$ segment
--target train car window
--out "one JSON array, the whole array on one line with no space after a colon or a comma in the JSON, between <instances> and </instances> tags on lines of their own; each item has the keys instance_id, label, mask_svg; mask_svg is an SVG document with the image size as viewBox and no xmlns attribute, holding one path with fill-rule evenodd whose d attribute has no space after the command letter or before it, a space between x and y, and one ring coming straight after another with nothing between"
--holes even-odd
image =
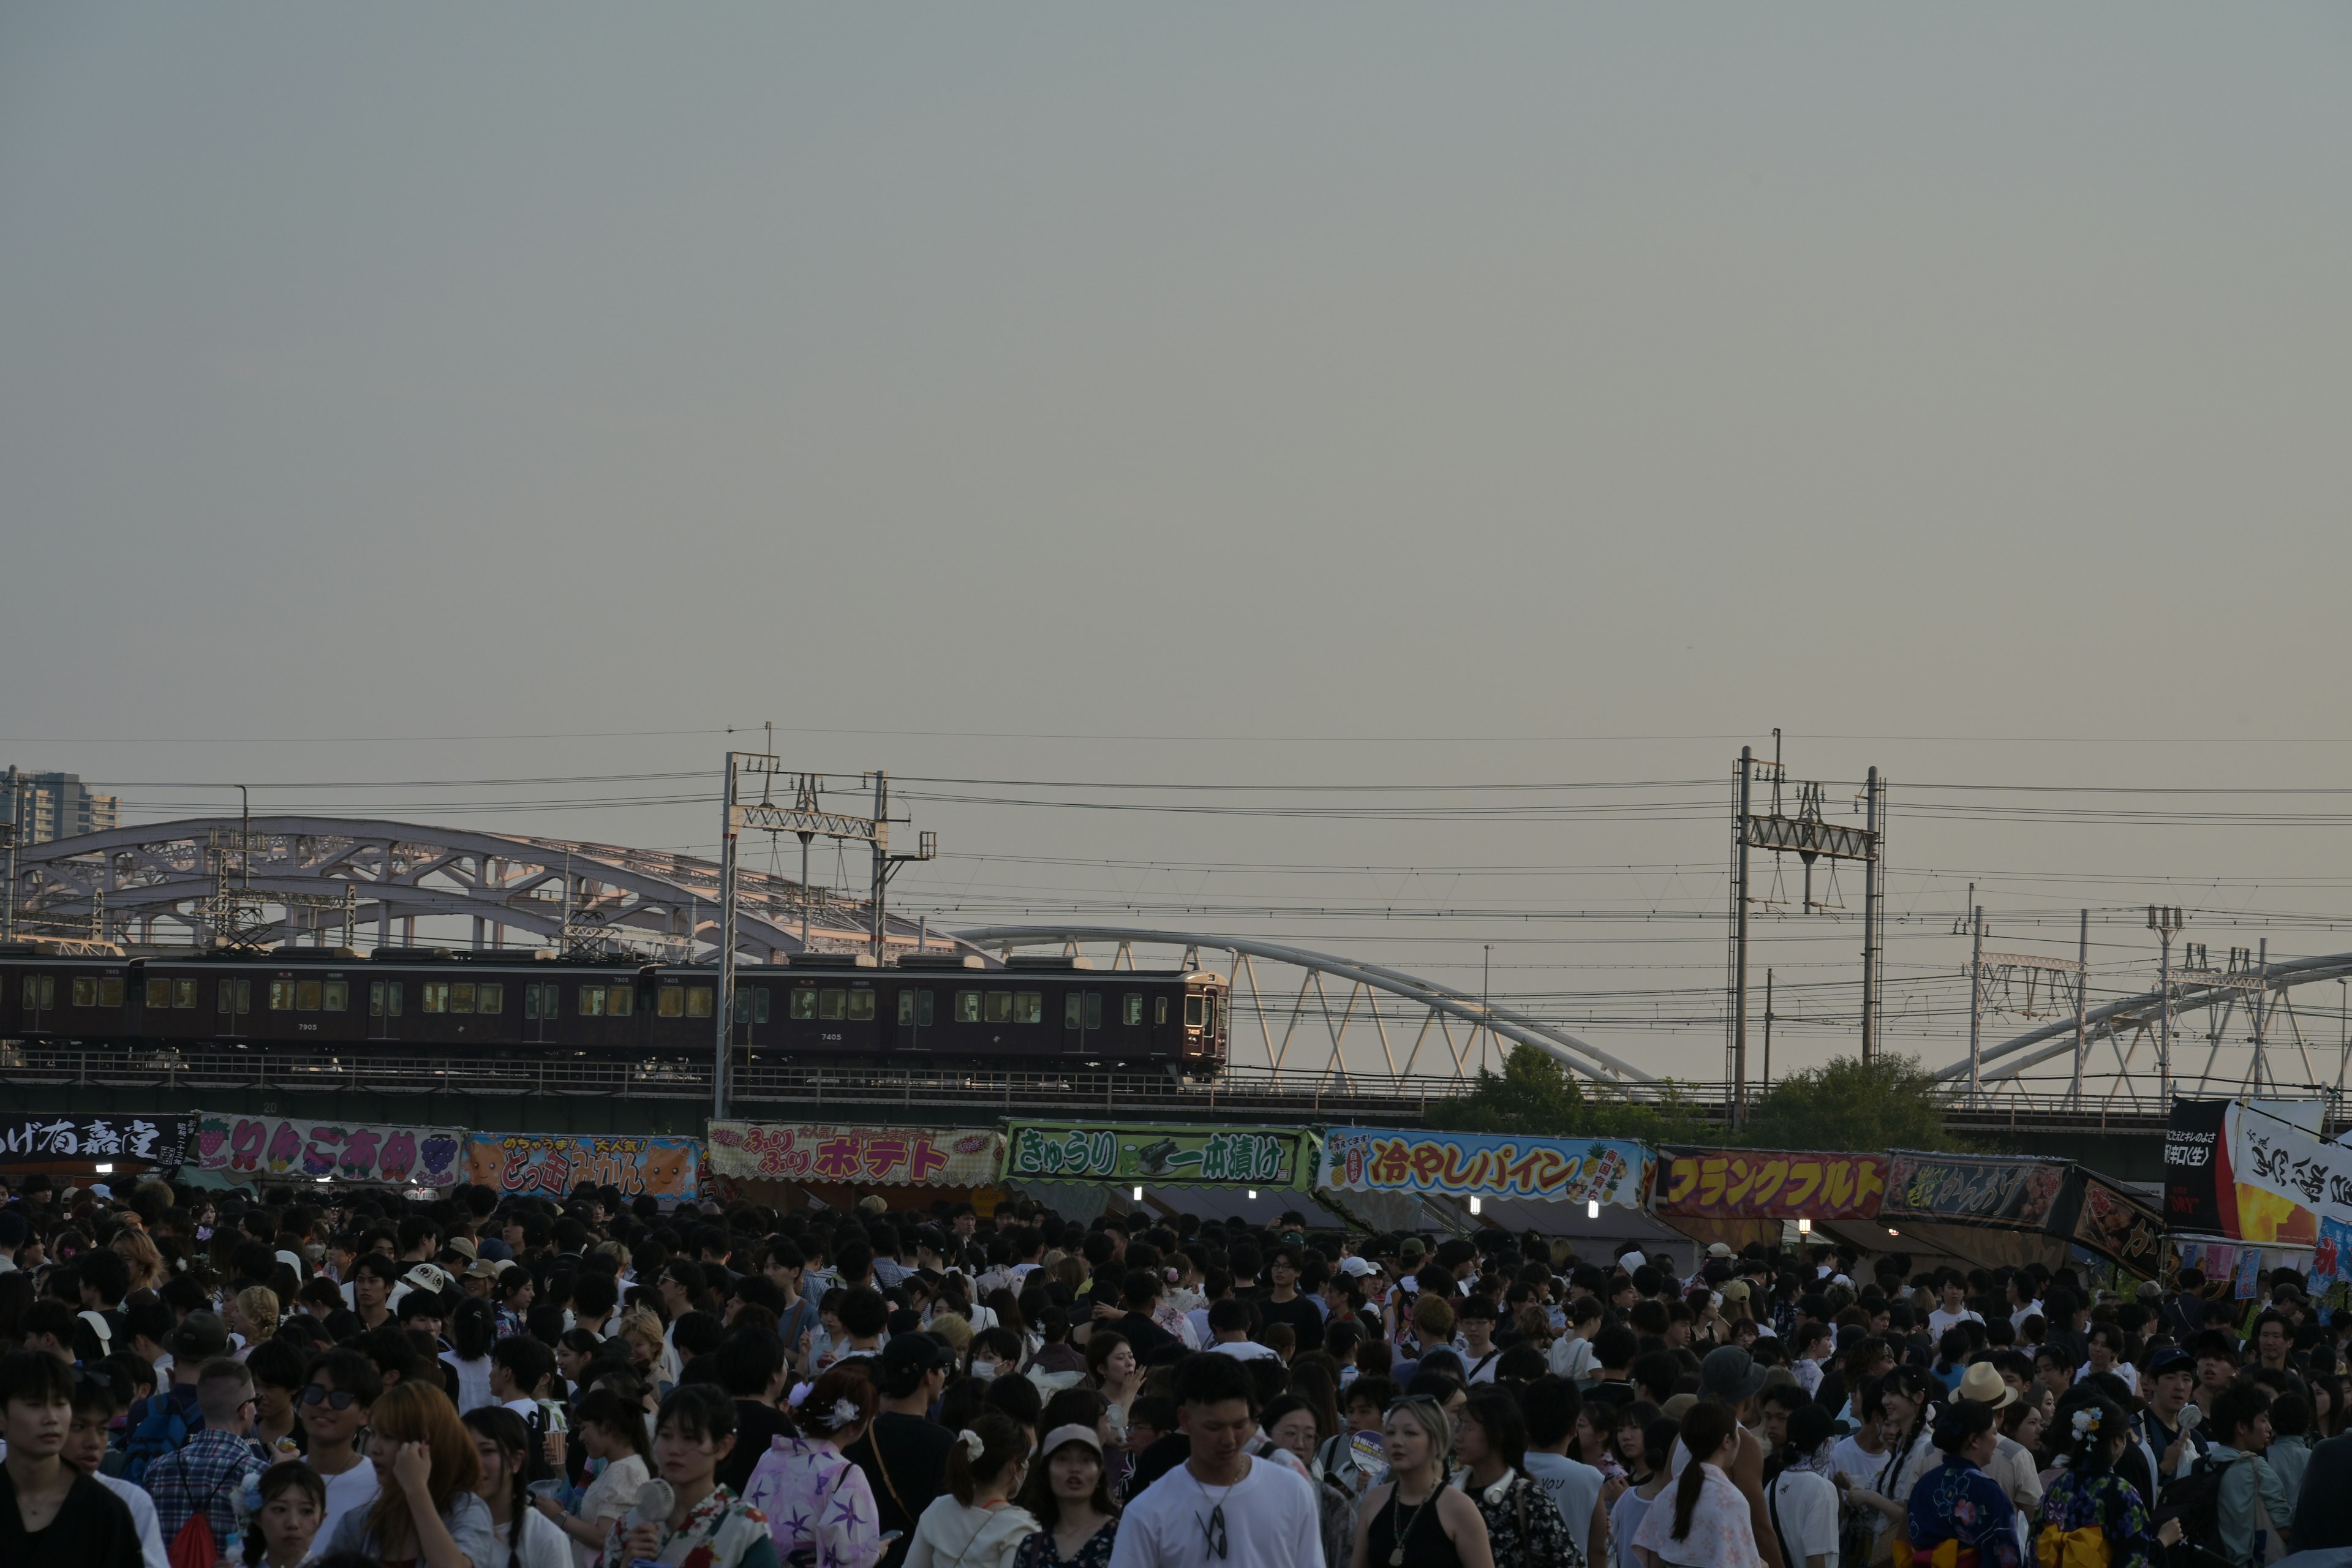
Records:
<instances>
[{"instance_id":1,"label":"train car window","mask_svg":"<svg viewBox=\"0 0 2352 1568\"><path fill-rule=\"evenodd\" d=\"M121 1007L124 1001L124 981L121 978L101 978L99 988L99 1005L103 1007Z\"/></svg>"},{"instance_id":2,"label":"train car window","mask_svg":"<svg viewBox=\"0 0 2352 1568\"><path fill-rule=\"evenodd\" d=\"M404 1010L404 982L376 983L372 985L372 1016L401 1016ZM375 992L383 993L383 1005L379 1009L375 1005Z\"/></svg>"},{"instance_id":3,"label":"train car window","mask_svg":"<svg viewBox=\"0 0 2352 1568\"><path fill-rule=\"evenodd\" d=\"M450 1012L457 1014L473 1014L477 996L477 984L473 983L457 983L450 987Z\"/></svg>"},{"instance_id":4,"label":"train car window","mask_svg":"<svg viewBox=\"0 0 2352 1568\"><path fill-rule=\"evenodd\" d=\"M74 977L71 992L72 1005L79 1007L88 1007L96 1005L96 977Z\"/></svg>"},{"instance_id":5,"label":"train car window","mask_svg":"<svg viewBox=\"0 0 2352 1568\"><path fill-rule=\"evenodd\" d=\"M173 983L166 979L150 978L145 981L144 998L145 1005L151 1008L169 1008L172 1005Z\"/></svg>"},{"instance_id":6,"label":"train car window","mask_svg":"<svg viewBox=\"0 0 2352 1568\"><path fill-rule=\"evenodd\" d=\"M268 983L267 1004L268 1010L275 1012L293 1010L295 1005L296 983L290 980L273 980Z\"/></svg>"},{"instance_id":7,"label":"train car window","mask_svg":"<svg viewBox=\"0 0 2352 1568\"><path fill-rule=\"evenodd\" d=\"M579 993L578 1016L585 1017L605 1016L606 988L600 986L582 986Z\"/></svg>"},{"instance_id":8,"label":"train car window","mask_svg":"<svg viewBox=\"0 0 2352 1568\"><path fill-rule=\"evenodd\" d=\"M898 993L897 1014L898 1023L902 1026L910 1026L914 1024L916 993L910 989L902 989Z\"/></svg>"},{"instance_id":9,"label":"train car window","mask_svg":"<svg viewBox=\"0 0 2352 1568\"><path fill-rule=\"evenodd\" d=\"M876 994L870 989L853 989L848 995L848 1017L850 1021L872 1021L876 1016L877 1000Z\"/></svg>"},{"instance_id":10,"label":"train car window","mask_svg":"<svg viewBox=\"0 0 2352 1568\"><path fill-rule=\"evenodd\" d=\"M425 1014L440 1014L448 1012L450 986L447 983L425 983L421 985L422 1002L421 1011Z\"/></svg>"},{"instance_id":11,"label":"train car window","mask_svg":"<svg viewBox=\"0 0 2352 1568\"><path fill-rule=\"evenodd\" d=\"M1122 1023L1129 1026L1139 1026L1142 1025L1144 1016L1144 997L1139 994L1127 994L1123 996Z\"/></svg>"},{"instance_id":12,"label":"train car window","mask_svg":"<svg viewBox=\"0 0 2352 1568\"><path fill-rule=\"evenodd\" d=\"M1169 1009L1167 997L1161 996L1155 999L1154 1020L1156 1025L1164 1026L1168 1021Z\"/></svg>"},{"instance_id":13,"label":"train car window","mask_svg":"<svg viewBox=\"0 0 2352 1568\"><path fill-rule=\"evenodd\" d=\"M715 988L711 986L691 986L687 988L687 1016L690 1017L708 1018L714 1016Z\"/></svg>"},{"instance_id":14,"label":"train car window","mask_svg":"<svg viewBox=\"0 0 2352 1568\"><path fill-rule=\"evenodd\" d=\"M251 985L249 981L240 979L236 982L235 1005L235 1013L238 1015L249 1014L252 1008Z\"/></svg>"},{"instance_id":15,"label":"train car window","mask_svg":"<svg viewBox=\"0 0 2352 1568\"><path fill-rule=\"evenodd\" d=\"M656 998L656 1016L663 1017L678 1017L684 1015L684 987L669 984L659 988Z\"/></svg>"},{"instance_id":16,"label":"train car window","mask_svg":"<svg viewBox=\"0 0 2352 1568\"><path fill-rule=\"evenodd\" d=\"M1205 1021L1205 998L1198 994L1186 995L1184 1019L1186 1026L1197 1028L1202 1026Z\"/></svg>"},{"instance_id":17,"label":"train car window","mask_svg":"<svg viewBox=\"0 0 2352 1568\"><path fill-rule=\"evenodd\" d=\"M981 994L973 991L962 991L955 994L953 1007L953 1018L956 1023L973 1023L981 1021Z\"/></svg>"},{"instance_id":18,"label":"train car window","mask_svg":"<svg viewBox=\"0 0 2352 1568\"><path fill-rule=\"evenodd\" d=\"M751 993L755 1000L753 1023L768 1023L771 1018L771 994L768 987L755 987Z\"/></svg>"},{"instance_id":19,"label":"train car window","mask_svg":"<svg viewBox=\"0 0 2352 1568\"><path fill-rule=\"evenodd\" d=\"M739 988L736 995L735 1020L739 1023L767 1023L770 1019L770 994L767 987Z\"/></svg>"},{"instance_id":20,"label":"train car window","mask_svg":"<svg viewBox=\"0 0 2352 1568\"><path fill-rule=\"evenodd\" d=\"M27 976L24 984L24 1004L29 1007L46 1008L55 1005L55 982L52 976Z\"/></svg>"},{"instance_id":21,"label":"train car window","mask_svg":"<svg viewBox=\"0 0 2352 1568\"><path fill-rule=\"evenodd\" d=\"M197 1005L197 982L192 978L173 981L173 1005L180 1008L194 1009Z\"/></svg>"},{"instance_id":22,"label":"train car window","mask_svg":"<svg viewBox=\"0 0 2352 1568\"><path fill-rule=\"evenodd\" d=\"M348 1011L349 994L349 984L348 981L332 980L323 983L323 1011L340 1013Z\"/></svg>"},{"instance_id":23,"label":"train car window","mask_svg":"<svg viewBox=\"0 0 2352 1568\"><path fill-rule=\"evenodd\" d=\"M498 1015L503 1012L503 984L481 984L477 986L476 1012L479 1015Z\"/></svg>"},{"instance_id":24,"label":"train car window","mask_svg":"<svg viewBox=\"0 0 2352 1568\"><path fill-rule=\"evenodd\" d=\"M934 998L931 991L924 990L919 994L918 1016L917 1020L919 1026L927 1027L931 1026L934 1021Z\"/></svg>"},{"instance_id":25,"label":"train car window","mask_svg":"<svg viewBox=\"0 0 2352 1568\"><path fill-rule=\"evenodd\" d=\"M1013 1022L1017 1024L1041 1024L1043 1016L1042 993L1015 993Z\"/></svg>"},{"instance_id":26,"label":"train car window","mask_svg":"<svg viewBox=\"0 0 2352 1568\"><path fill-rule=\"evenodd\" d=\"M541 1017L541 989L537 983L526 984L523 989L523 1001L524 1017L526 1021L535 1021Z\"/></svg>"},{"instance_id":27,"label":"train car window","mask_svg":"<svg viewBox=\"0 0 2352 1568\"><path fill-rule=\"evenodd\" d=\"M1102 1026L1102 997L1100 993L1088 992L1085 994L1084 1028L1097 1029Z\"/></svg>"},{"instance_id":28,"label":"train car window","mask_svg":"<svg viewBox=\"0 0 2352 1568\"><path fill-rule=\"evenodd\" d=\"M1073 991L1065 995L1064 1026L1067 1028L1076 1028L1081 1026L1082 1009L1083 1004L1081 994Z\"/></svg>"},{"instance_id":29,"label":"train car window","mask_svg":"<svg viewBox=\"0 0 2352 1568\"><path fill-rule=\"evenodd\" d=\"M1230 1005L1230 995L1220 995L1216 1000L1216 1037L1222 1042L1226 1037L1229 1024Z\"/></svg>"},{"instance_id":30,"label":"train car window","mask_svg":"<svg viewBox=\"0 0 2352 1568\"><path fill-rule=\"evenodd\" d=\"M607 1012L610 1016L627 1016L632 1015L634 1009L635 989L630 984L607 987Z\"/></svg>"},{"instance_id":31,"label":"train car window","mask_svg":"<svg viewBox=\"0 0 2352 1568\"><path fill-rule=\"evenodd\" d=\"M992 992L985 994L985 1020L990 1023L1003 1023L1011 1021L1013 1014L1013 994L1003 992Z\"/></svg>"},{"instance_id":32,"label":"train car window","mask_svg":"<svg viewBox=\"0 0 2352 1568\"><path fill-rule=\"evenodd\" d=\"M825 989L819 992L819 1005L818 1016L821 1020L840 1020L845 1016L846 1002L846 992L841 989Z\"/></svg>"},{"instance_id":33,"label":"train car window","mask_svg":"<svg viewBox=\"0 0 2352 1568\"><path fill-rule=\"evenodd\" d=\"M814 988L795 990L792 994L790 1007L790 1017L798 1020L812 1019L816 1016L817 1004L817 994Z\"/></svg>"},{"instance_id":34,"label":"train car window","mask_svg":"<svg viewBox=\"0 0 2352 1568\"><path fill-rule=\"evenodd\" d=\"M219 983L217 997L217 1011L222 1014L233 1014L235 1010L235 981L225 979Z\"/></svg>"},{"instance_id":35,"label":"train car window","mask_svg":"<svg viewBox=\"0 0 2352 1568\"><path fill-rule=\"evenodd\" d=\"M384 1014L386 986L383 981L370 982L369 992L369 1016L381 1018Z\"/></svg>"},{"instance_id":36,"label":"train car window","mask_svg":"<svg viewBox=\"0 0 2352 1568\"><path fill-rule=\"evenodd\" d=\"M296 1010L314 1012L320 1010L322 999L322 983L317 981L297 982L296 990Z\"/></svg>"}]
</instances>

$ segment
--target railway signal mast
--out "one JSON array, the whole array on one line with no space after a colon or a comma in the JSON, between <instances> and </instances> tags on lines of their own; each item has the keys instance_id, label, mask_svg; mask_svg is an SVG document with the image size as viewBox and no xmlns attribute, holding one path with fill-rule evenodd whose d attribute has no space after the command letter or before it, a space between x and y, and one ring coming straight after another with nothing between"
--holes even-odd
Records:
<instances>
[{"instance_id":1,"label":"railway signal mast","mask_svg":"<svg viewBox=\"0 0 2352 1568\"><path fill-rule=\"evenodd\" d=\"M889 851L887 773L873 773L874 815L870 817L829 811L823 808L824 777L814 773L783 774L776 754L728 752L724 764L720 893L719 961L713 1084L713 1117L723 1120L727 1114L732 1047L736 1025L739 835L745 829L796 835L803 850L803 942L808 935L807 858L810 841L818 837L867 845L873 863L869 948L877 964L884 958L887 932L885 904L888 882L903 865L937 858L937 834L927 829L919 836L917 853L893 856ZM790 777L793 795L792 805L778 805L774 799L774 782L778 776ZM761 780L761 797L754 803L743 798L748 779Z\"/></svg>"},{"instance_id":2,"label":"railway signal mast","mask_svg":"<svg viewBox=\"0 0 2352 1568\"><path fill-rule=\"evenodd\" d=\"M1818 782L1798 782L1794 814L1784 811L1787 779L1776 728L1774 759L1766 763L1743 746L1735 777L1729 1027L1726 1066L1734 1125L1745 1124L1748 1111L1748 961L1750 907L1755 900L1750 881L1750 851L1797 854L1803 865L1805 911L1832 907L1829 900L1815 901L1813 864L1820 859L1860 861L1864 870L1861 1054L1865 1061L1877 1056L1884 963L1884 882L1882 861L1886 782L1874 766L1869 769L1857 806L1865 817L1862 827L1829 823L1823 817L1823 786ZM1759 799L1759 786L1769 786L1769 800Z\"/></svg>"}]
</instances>

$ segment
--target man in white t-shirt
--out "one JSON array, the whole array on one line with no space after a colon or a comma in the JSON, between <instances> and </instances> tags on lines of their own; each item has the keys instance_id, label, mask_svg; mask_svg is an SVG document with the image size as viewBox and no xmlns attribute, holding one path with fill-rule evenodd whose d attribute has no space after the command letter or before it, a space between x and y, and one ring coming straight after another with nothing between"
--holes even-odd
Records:
<instances>
[{"instance_id":1,"label":"man in white t-shirt","mask_svg":"<svg viewBox=\"0 0 2352 1568\"><path fill-rule=\"evenodd\" d=\"M1586 1549L1588 1563L1602 1563L1609 1532L1609 1517L1601 1503L1605 1479L1597 1468L1568 1456L1581 1409L1581 1398L1572 1384L1552 1380L1529 1384L1523 1396L1528 1442L1522 1464L1526 1473L1547 1489L1576 1540Z\"/></svg>"},{"instance_id":2,"label":"man in white t-shirt","mask_svg":"<svg viewBox=\"0 0 2352 1568\"><path fill-rule=\"evenodd\" d=\"M1768 1489L1767 1514L1780 1538L1787 1568L1839 1568L1840 1500L1834 1484L1825 1477L1799 1464L1785 1468ZM1817 1453L1829 1437L1832 1423L1827 1411L1809 1403L1787 1415L1788 1440L1800 1455Z\"/></svg>"},{"instance_id":3,"label":"man in white t-shirt","mask_svg":"<svg viewBox=\"0 0 2352 1568\"><path fill-rule=\"evenodd\" d=\"M1939 1309L1930 1312L1927 1321L1927 1337L1931 1344L1939 1343L1944 1331L1959 1323L1971 1321L1982 1324L1982 1316L1965 1306L1965 1282L1956 1270L1946 1269L1938 1280L1942 1304Z\"/></svg>"},{"instance_id":4,"label":"man in white t-shirt","mask_svg":"<svg viewBox=\"0 0 2352 1568\"><path fill-rule=\"evenodd\" d=\"M1209 1310L1208 1322L1214 1342L1208 1347L1211 1351L1243 1361L1274 1357L1277 1353L1272 1348L1252 1341L1249 1336L1252 1314L1247 1304L1229 1297L1213 1304Z\"/></svg>"},{"instance_id":5,"label":"man in white t-shirt","mask_svg":"<svg viewBox=\"0 0 2352 1568\"><path fill-rule=\"evenodd\" d=\"M1178 1368L1179 1426L1190 1440L1191 1457L1155 1481L1128 1505L1122 1518L1109 1568L1313 1568L1322 1561L1318 1500L1314 1483L1284 1468L1249 1456L1245 1446L1256 1430L1249 1373L1232 1357L1203 1355L1189 1358Z\"/></svg>"}]
</instances>

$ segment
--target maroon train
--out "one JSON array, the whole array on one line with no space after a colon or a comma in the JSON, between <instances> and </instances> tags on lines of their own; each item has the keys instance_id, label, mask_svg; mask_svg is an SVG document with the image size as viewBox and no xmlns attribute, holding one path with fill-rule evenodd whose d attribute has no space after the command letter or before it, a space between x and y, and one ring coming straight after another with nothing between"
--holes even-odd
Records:
<instances>
[{"instance_id":1,"label":"maroon train","mask_svg":"<svg viewBox=\"0 0 2352 1568\"><path fill-rule=\"evenodd\" d=\"M51 943L0 945L0 1039L154 1050L314 1054L397 1049L435 1056L524 1057L543 1053L614 1054L650 1058L706 1057L715 1045L717 967L572 958L519 952L383 948L365 958L338 948L101 957L63 956ZM1230 1000L1224 978L1213 973L1093 971L1082 960L1016 958L999 970L963 954L908 955L886 969L863 957L807 953L782 966L739 969L734 1036L756 1061L878 1065L936 1064L1028 1071L1065 1066L1162 1069L1173 1076L1213 1077L1226 1061Z\"/></svg>"}]
</instances>

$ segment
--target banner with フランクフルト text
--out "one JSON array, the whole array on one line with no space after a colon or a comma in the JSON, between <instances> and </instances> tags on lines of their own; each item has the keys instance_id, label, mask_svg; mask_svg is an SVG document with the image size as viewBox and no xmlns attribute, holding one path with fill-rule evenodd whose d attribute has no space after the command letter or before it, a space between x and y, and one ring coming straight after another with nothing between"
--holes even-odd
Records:
<instances>
[{"instance_id":1,"label":"banner with \u30d5\u30e9\u30f3\u30af\u30d5\u30eb\u30c8 text","mask_svg":"<svg viewBox=\"0 0 2352 1568\"><path fill-rule=\"evenodd\" d=\"M1306 1129L1263 1127L1213 1128L1196 1125L1138 1125L1016 1121L1007 1122L1001 1179L1007 1182L1040 1181L1276 1189L1303 1189L1313 1173L1313 1139Z\"/></svg>"},{"instance_id":2,"label":"banner with \u30d5\u30e9\u30f3\u30af\u30d5\u30eb\u30c8 text","mask_svg":"<svg viewBox=\"0 0 2352 1568\"><path fill-rule=\"evenodd\" d=\"M1633 1209L1641 1207L1651 1155L1645 1145L1628 1141L1551 1139L1381 1128L1339 1127L1325 1131L1318 1187L1339 1193L1521 1198L1568 1203L1600 1203Z\"/></svg>"},{"instance_id":3,"label":"banner with \u30d5\u30e9\u30f3\u30af\u30d5\u30eb\u30c8 text","mask_svg":"<svg viewBox=\"0 0 2352 1568\"><path fill-rule=\"evenodd\" d=\"M874 1185L969 1188L994 1183L998 1175L1004 1139L995 1128L877 1127L718 1121L709 1124L708 1155L712 1172L730 1178Z\"/></svg>"},{"instance_id":4,"label":"banner with \u30d5\u30e9\u30f3\u30af\u30d5\u30eb\u30c8 text","mask_svg":"<svg viewBox=\"0 0 2352 1568\"><path fill-rule=\"evenodd\" d=\"M1796 1151L1672 1148L1659 1151L1651 1209L1659 1215L1713 1220L1875 1219L1886 1192L1889 1161L1886 1155Z\"/></svg>"},{"instance_id":5,"label":"banner with \u30d5\u30e9\u30f3\u30af\u30d5\u30eb\u30c8 text","mask_svg":"<svg viewBox=\"0 0 2352 1568\"><path fill-rule=\"evenodd\" d=\"M566 1196L580 1184L617 1188L624 1199L650 1194L665 1205L699 1198L702 1144L699 1139L669 1135L586 1135L488 1132L472 1134L466 1149L470 1181L513 1195Z\"/></svg>"},{"instance_id":6,"label":"banner with \u30d5\u30e9\u30f3\u30af\u30d5\u30eb\u30c8 text","mask_svg":"<svg viewBox=\"0 0 2352 1568\"><path fill-rule=\"evenodd\" d=\"M464 1132L450 1128L215 1112L198 1112L194 1146L187 1163L199 1170L226 1176L394 1184L446 1189L465 1179Z\"/></svg>"}]
</instances>

